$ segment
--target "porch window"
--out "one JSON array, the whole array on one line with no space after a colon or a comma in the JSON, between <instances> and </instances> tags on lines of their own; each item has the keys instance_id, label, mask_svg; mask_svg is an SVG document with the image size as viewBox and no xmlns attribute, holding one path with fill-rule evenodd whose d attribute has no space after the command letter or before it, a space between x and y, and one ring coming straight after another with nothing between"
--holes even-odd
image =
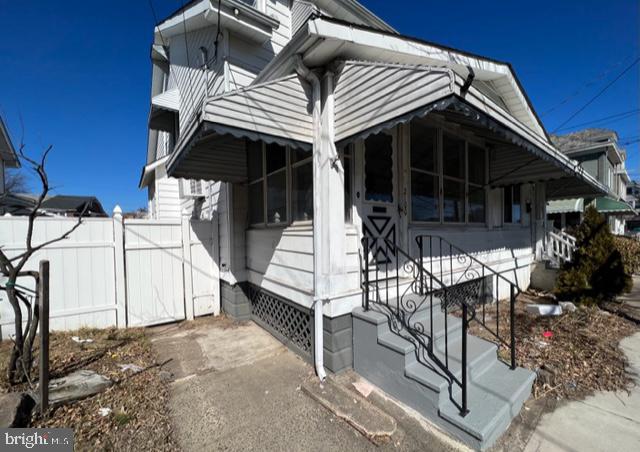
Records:
<instances>
[{"instance_id":1,"label":"porch window","mask_svg":"<svg viewBox=\"0 0 640 452\"><path fill-rule=\"evenodd\" d=\"M412 123L410 148L411 156L411 220L417 222L470 223L486 223L486 153L485 149L464 139L425 124L421 122Z\"/></svg>"},{"instance_id":2,"label":"porch window","mask_svg":"<svg viewBox=\"0 0 640 452\"><path fill-rule=\"evenodd\" d=\"M313 219L313 186L311 153L275 144L269 144L250 142L247 149L249 189L249 221L251 225L273 226L287 224L291 221L307 221ZM291 208L291 217L288 213Z\"/></svg>"},{"instance_id":3,"label":"porch window","mask_svg":"<svg viewBox=\"0 0 640 452\"><path fill-rule=\"evenodd\" d=\"M308 221L313 219L313 173L311 153L299 150L291 149L291 177L292 183L291 196L293 221Z\"/></svg>"},{"instance_id":4,"label":"porch window","mask_svg":"<svg viewBox=\"0 0 640 452\"><path fill-rule=\"evenodd\" d=\"M393 145L391 135L382 132L365 138L365 199L369 201L391 203L393 202Z\"/></svg>"},{"instance_id":5,"label":"porch window","mask_svg":"<svg viewBox=\"0 0 640 452\"><path fill-rule=\"evenodd\" d=\"M503 203L503 221L507 224L518 224L522 222L521 201L521 185L512 185L504 188Z\"/></svg>"}]
</instances>

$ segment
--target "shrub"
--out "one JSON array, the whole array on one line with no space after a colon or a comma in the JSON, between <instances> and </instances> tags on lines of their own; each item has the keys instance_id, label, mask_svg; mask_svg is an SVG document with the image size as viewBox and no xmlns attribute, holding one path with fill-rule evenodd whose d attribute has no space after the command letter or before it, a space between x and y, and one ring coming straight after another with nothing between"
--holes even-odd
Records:
<instances>
[{"instance_id":1,"label":"shrub","mask_svg":"<svg viewBox=\"0 0 640 452\"><path fill-rule=\"evenodd\" d=\"M614 237L617 250L621 253L623 262L627 273L632 274L640 274L640 240L633 238L619 236Z\"/></svg>"},{"instance_id":2,"label":"shrub","mask_svg":"<svg viewBox=\"0 0 640 452\"><path fill-rule=\"evenodd\" d=\"M585 212L585 216L576 233L576 242L577 248L573 256L572 262L566 263L560 271L556 284L555 293L559 298L571 300L580 303L591 304L610 299L622 293L631 289L632 281L630 274L625 270L622 255L615 245L615 241L604 216L598 213L594 206L590 206Z\"/></svg>"}]
</instances>

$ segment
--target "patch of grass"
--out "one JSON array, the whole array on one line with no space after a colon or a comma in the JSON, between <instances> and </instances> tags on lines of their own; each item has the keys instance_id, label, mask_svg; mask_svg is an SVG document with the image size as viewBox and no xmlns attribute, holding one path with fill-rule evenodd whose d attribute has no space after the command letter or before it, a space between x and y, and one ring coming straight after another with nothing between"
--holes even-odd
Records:
<instances>
[{"instance_id":1,"label":"patch of grass","mask_svg":"<svg viewBox=\"0 0 640 452\"><path fill-rule=\"evenodd\" d=\"M116 413L115 412L114 419L117 425L122 426L123 426L130 422L133 418L133 416L129 414L122 411L120 411Z\"/></svg>"}]
</instances>

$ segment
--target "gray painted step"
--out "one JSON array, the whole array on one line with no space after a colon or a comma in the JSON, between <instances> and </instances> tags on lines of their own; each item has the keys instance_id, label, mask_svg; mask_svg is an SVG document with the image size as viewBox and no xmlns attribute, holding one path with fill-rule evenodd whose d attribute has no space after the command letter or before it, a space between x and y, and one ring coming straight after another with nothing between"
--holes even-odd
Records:
<instances>
[{"instance_id":1,"label":"gray painted step","mask_svg":"<svg viewBox=\"0 0 640 452\"><path fill-rule=\"evenodd\" d=\"M471 335L467 335L468 359L468 404L470 412L464 417L460 416L459 407L453 402L460 403L461 391L458 385L450 385L442 369L435 365L428 356L418 358L415 345L405 331L392 331L389 320L383 309L365 311L360 308L353 311L354 323L353 335L354 357L354 367L356 371L391 395L412 407L441 427L474 448L483 449L489 447L504 431L530 394L535 374L524 369L513 370L497 359L497 347L493 344ZM447 321L449 333L448 350L450 371L460 380L462 374L460 320L448 315ZM438 359L444 360L444 314L434 306L434 329L441 338L436 340L434 352ZM422 321L429 320L429 314L421 310L416 314Z\"/></svg>"}]
</instances>

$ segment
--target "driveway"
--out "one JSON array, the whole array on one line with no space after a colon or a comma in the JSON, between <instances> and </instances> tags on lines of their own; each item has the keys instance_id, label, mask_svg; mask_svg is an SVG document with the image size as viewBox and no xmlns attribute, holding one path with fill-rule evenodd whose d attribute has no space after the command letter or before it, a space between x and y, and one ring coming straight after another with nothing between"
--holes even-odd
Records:
<instances>
[{"instance_id":1,"label":"driveway","mask_svg":"<svg viewBox=\"0 0 640 452\"><path fill-rule=\"evenodd\" d=\"M177 443L186 451L216 450L241 451L252 450L323 451L416 450L442 451L462 449L459 445L450 441L441 433L387 401L387 411L397 421L397 429L389 441L378 447L343 420L338 418L300 389L305 381L315 378L313 368L252 322L235 323L225 318L208 318L180 324L153 328L152 342L161 362L171 359L163 368L172 373L170 407Z\"/></svg>"}]
</instances>

